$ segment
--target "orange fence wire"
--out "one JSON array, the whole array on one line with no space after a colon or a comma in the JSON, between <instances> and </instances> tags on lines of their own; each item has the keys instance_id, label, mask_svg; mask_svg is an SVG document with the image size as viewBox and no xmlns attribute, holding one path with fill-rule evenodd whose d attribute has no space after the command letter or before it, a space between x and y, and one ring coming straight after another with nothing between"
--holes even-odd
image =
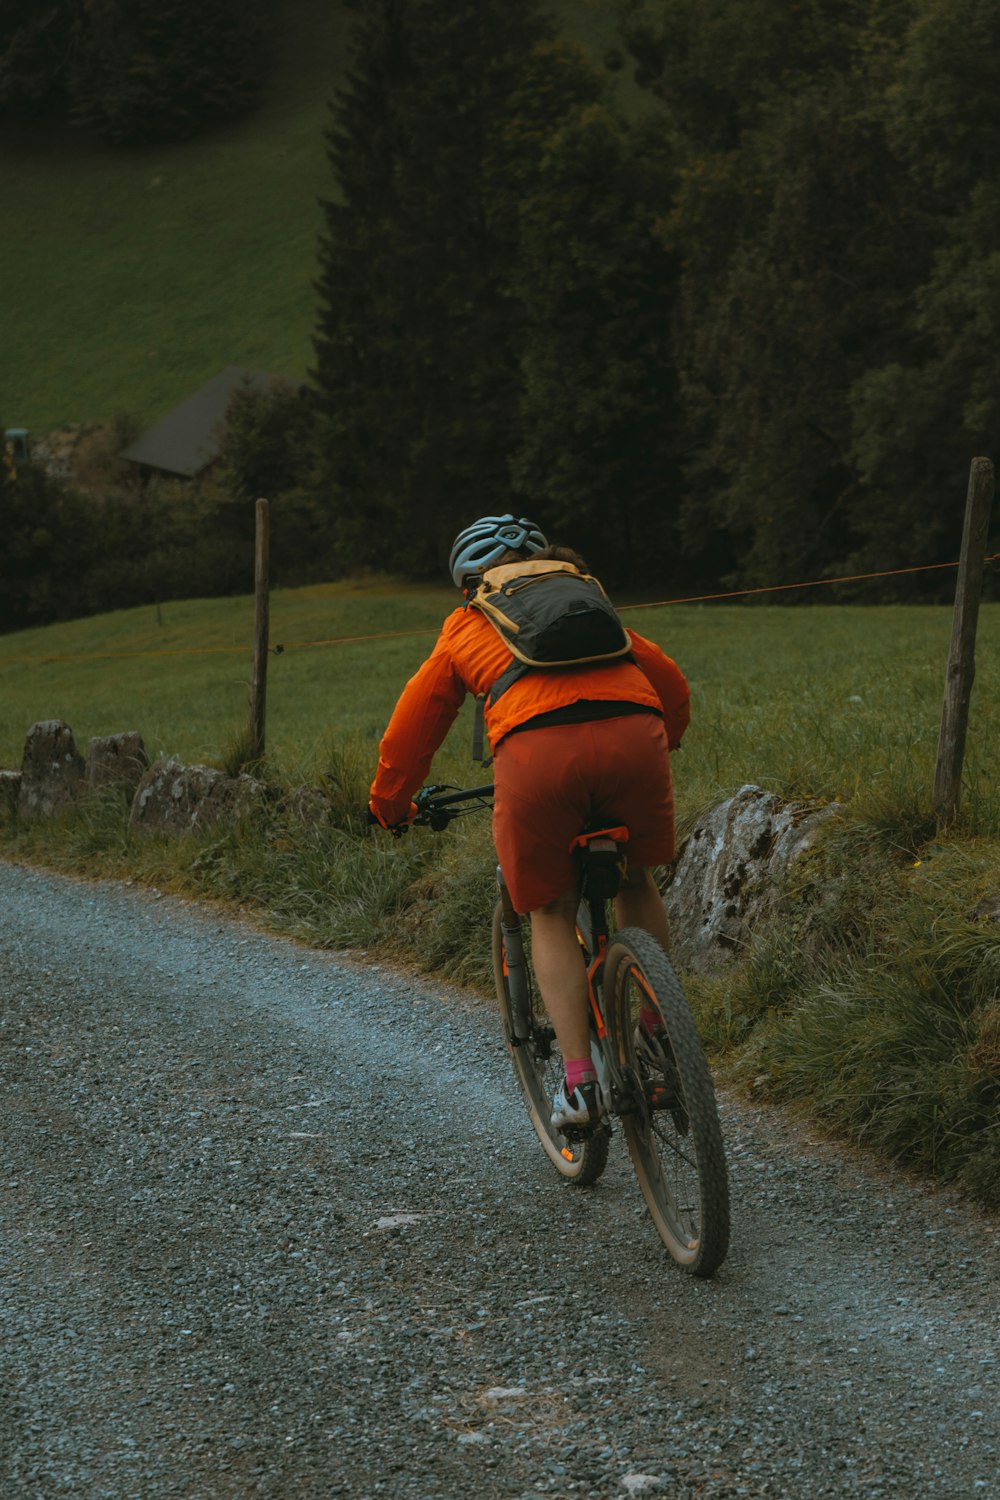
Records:
<instances>
[{"instance_id":1,"label":"orange fence wire","mask_svg":"<svg viewBox=\"0 0 1000 1500\"><path fill-rule=\"evenodd\" d=\"M940 564L912 566L906 568L812 580L788 584L763 586L726 592L676 598L648 603L623 606L619 608L619 613L626 609L638 609L733 598L789 590L861 581L921 572L958 568L958 561ZM1000 553L985 559L986 564L1000 560Z\"/></svg>"},{"instance_id":2,"label":"orange fence wire","mask_svg":"<svg viewBox=\"0 0 1000 1500\"><path fill-rule=\"evenodd\" d=\"M959 563L955 562L917 566L776 585L770 585L692 596L686 596L619 606L619 612L749 597L762 594L833 585L957 568ZM87 661L165 656L223 654L244 654L251 648L242 646L185 647L86 653L57 653L0 659L0 667L74 661ZM438 634L438 627L333 637L270 647L273 653L282 654L288 651ZM985 564L1000 564L1000 552L984 558Z\"/></svg>"}]
</instances>

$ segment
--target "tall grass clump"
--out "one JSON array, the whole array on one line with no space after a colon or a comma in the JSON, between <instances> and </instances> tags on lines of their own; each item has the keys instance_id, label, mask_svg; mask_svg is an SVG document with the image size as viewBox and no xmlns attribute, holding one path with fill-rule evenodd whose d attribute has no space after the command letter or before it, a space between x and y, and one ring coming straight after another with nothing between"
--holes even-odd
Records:
<instances>
[{"instance_id":1,"label":"tall grass clump","mask_svg":"<svg viewBox=\"0 0 1000 1500\"><path fill-rule=\"evenodd\" d=\"M334 827L304 830L293 816L278 813L265 822L223 831L214 838L205 838L187 867L191 884L198 893L248 908L268 927L318 947L379 949L397 945L400 917L411 901L410 889L426 859L424 850L393 851L376 839Z\"/></svg>"},{"instance_id":2,"label":"tall grass clump","mask_svg":"<svg viewBox=\"0 0 1000 1500\"><path fill-rule=\"evenodd\" d=\"M884 800L853 810L832 827L788 911L759 934L746 963L728 980L696 985L697 1001L709 1039L726 1052L722 1070L735 1082L806 1109L812 1117L893 1159L959 1184L993 1207L1000 1203L1000 898L1000 851L987 840L937 841L920 810L903 804L894 821Z\"/></svg>"},{"instance_id":3,"label":"tall grass clump","mask_svg":"<svg viewBox=\"0 0 1000 1500\"><path fill-rule=\"evenodd\" d=\"M492 984L491 953L491 919L496 896L496 859L491 840L489 815L453 823L443 836L428 835L438 845L432 849L432 860L412 891L414 903L404 920L420 967L441 972L455 982L475 984L488 989Z\"/></svg>"},{"instance_id":4,"label":"tall grass clump","mask_svg":"<svg viewBox=\"0 0 1000 1500\"><path fill-rule=\"evenodd\" d=\"M273 762L251 764L250 770L266 773L257 807L234 824L219 823L179 834L131 827L128 798L116 791L87 796L49 819L23 822L10 798L0 800L0 833L7 856L37 862L70 874L129 879L170 892L189 894L247 912L267 927L318 947L364 949L384 952L424 969L438 969L457 982L483 982L489 974L489 921L495 881L488 816L441 836L421 828L396 841L367 822L367 797L372 768L371 746L359 735L325 743L319 786L293 788ZM227 750L231 773L248 768L236 735Z\"/></svg>"}]
</instances>

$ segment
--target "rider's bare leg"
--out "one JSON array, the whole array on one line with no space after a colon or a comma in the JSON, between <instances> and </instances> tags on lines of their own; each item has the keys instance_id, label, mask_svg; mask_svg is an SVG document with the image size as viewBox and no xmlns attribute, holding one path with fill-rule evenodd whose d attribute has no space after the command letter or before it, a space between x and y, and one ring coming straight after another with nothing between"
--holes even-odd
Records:
<instances>
[{"instance_id":1,"label":"rider's bare leg","mask_svg":"<svg viewBox=\"0 0 1000 1500\"><path fill-rule=\"evenodd\" d=\"M532 963L537 981L564 1058L584 1058L590 1054L590 1042L587 981L576 931L576 913L579 897L575 887L531 913ZM666 951L669 945L669 928L663 902L649 867L630 866L614 905L618 927L637 926L650 933Z\"/></svg>"},{"instance_id":2,"label":"rider's bare leg","mask_svg":"<svg viewBox=\"0 0 1000 1500\"><path fill-rule=\"evenodd\" d=\"M669 928L663 901L649 867L629 866L619 893L615 900L615 914L618 927L639 927L652 935L665 951L669 953Z\"/></svg>"},{"instance_id":3,"label":"rider's bare leg","mask_svg":"<svg viewBox=\"0 0 1000 1500\"><path fill-rule=\"evenodd\" d=\"M582 1059L590 1056L590 1043L587 977L577 936L575 919L579 898L575 887L555 900L531 912L532 967L564 1058Z\"/></svg>"}]
</instances>

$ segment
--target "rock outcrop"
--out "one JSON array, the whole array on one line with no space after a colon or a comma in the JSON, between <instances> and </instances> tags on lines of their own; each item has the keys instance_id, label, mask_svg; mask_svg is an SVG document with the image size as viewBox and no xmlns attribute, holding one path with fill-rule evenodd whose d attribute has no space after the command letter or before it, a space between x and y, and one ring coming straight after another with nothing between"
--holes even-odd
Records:
<instances>
[{"instance_id":1,"label":"rock outcrop","mask_svg":"<svg viewBox=\"0 0 1000 1500\"><path fill-rule=\"evenodd\" d=\"M88 744L86 763L86 781L89 790L117 788L132 796L149 764L142 737L135 730L102 737L91 738Z\"/></svg>"},{"instance_id":2,"label":"rock outcrop","mask_svg":"<svg viewBox=\"0 0 1000 1500\"><path fill-rule=\"evenodd\" d=\"M71 727L62 720L39 721L32 725L26 737L18 796L18 810L21 818L30 819L49 816L77 800L85 786L85 761L77 751Z\"/></svg>"},{"instance_id":3,"label":"rock outcrop","mask_svg":"<svg viewBox=\"0 0 1000 1500\"><path fill-rule=\"evenodd\" d=\"M818 829L839 812L839 804L786 802L758 787L747 785L729 799L712 807L694 827L670 873L664 899L671 927L672 954L679 969L703 973L715 972L743 955L754 927L781 904L792 865L811 847Z\"/></svg>"},{"instance_id":4,"label":"rock outcrop","mask_svg":"<svg viewBox=\"0 0 1000 1500\"><path fill-rule=\"evenodd\" d=\"M244 816L263 798L264 785L248 775L230 777L221 771L199 765L185 766L173 758L157 760L145 773L139 783L132 804L129 823L143 830L185 832L219 821L235 821Z\"/></svg>"},{"instance_id":5,"label":"rock outcrop","mask_svg":"<svg viewBox=\"0 0 1000 1500\"><path fill-rule=\"evenodd\" d=\"M328 798L321 789L302 785L292 789L283 800L283 807L308 829L327 827L331 820L331 805Z\"/></svg>"}]
</instances>

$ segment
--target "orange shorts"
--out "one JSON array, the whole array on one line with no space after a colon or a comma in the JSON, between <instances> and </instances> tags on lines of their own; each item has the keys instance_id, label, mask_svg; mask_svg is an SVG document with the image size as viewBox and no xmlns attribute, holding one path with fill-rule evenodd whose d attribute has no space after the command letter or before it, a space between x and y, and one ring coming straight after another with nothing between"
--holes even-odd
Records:
<instances>
[{"instance_id":1,"label":"orange shorts","mask_svg":"<svg viewBox=\"0 0 1000 1500\"><path fill-rule=\"evenodd\" d=\"M643 713L588 722L531 729L511 734L498 745L494 765L493 833L499 862L516 909L524 914L555 899L571 888L577 878L569 847L586 823L608 826L623 824L629 828L628 859L635 865L665 864L674 858L673 801L667 735L658 715Z\"/></svg>"}]
</instances>

